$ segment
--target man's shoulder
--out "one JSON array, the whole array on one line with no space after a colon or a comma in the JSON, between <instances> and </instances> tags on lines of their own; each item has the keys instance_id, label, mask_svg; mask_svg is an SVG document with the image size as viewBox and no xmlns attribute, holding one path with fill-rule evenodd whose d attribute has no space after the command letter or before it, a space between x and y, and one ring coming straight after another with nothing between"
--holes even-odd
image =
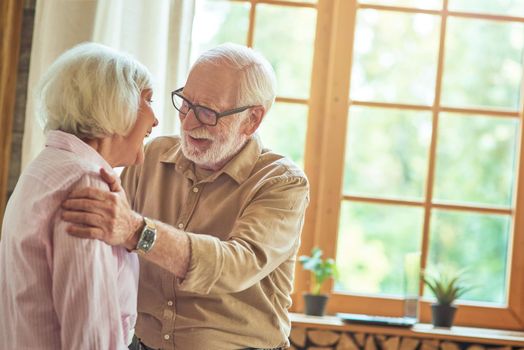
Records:
<instances>
[{"instance_id":1,"label":"man's shoulder","mask_svg":"<svg viewBox=\"0 0 524 350\"><path fill-rule=\"evenodd\" d=\"M268 149L262 149L262 150L254 170L255 172L260 171L266 171L271 173L275 176L281 177L298 178L302 179L307 181L307 178L303 170L293 161L287 157L283 155L279 154Z\"/></svg>"}]
</instances>

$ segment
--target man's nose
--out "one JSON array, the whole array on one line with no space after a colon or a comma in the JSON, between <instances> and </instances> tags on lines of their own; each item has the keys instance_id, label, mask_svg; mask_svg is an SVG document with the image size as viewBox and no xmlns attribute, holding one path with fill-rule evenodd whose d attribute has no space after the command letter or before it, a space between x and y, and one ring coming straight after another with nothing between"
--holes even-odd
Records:
<instances>
[{"instance_id":1,"label":"man's nose","mask_svg":"<svg viewBox=\"0 0 524 350\"><path fill-rule=\"evenodd\" d=\"M181 123L184 130L193 130L193 129L201 127L203 125L197 118L195 113L193 109L190 109L186 115L185 118L182 119Z\"/></svg>"}]
</instances>

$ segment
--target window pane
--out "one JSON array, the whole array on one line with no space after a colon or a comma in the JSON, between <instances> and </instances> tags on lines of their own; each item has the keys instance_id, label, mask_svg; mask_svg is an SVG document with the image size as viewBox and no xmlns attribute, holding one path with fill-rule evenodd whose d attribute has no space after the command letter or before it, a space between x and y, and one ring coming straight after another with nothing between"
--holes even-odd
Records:
<instances>
[{"instance_id":1,"label":"window pane","mask_svg":"<svg viewBox=\"0 0 524 350\"><path fill-rule=\"evenodd\" d=\"M515 174L515 152L518 127L518 121L513 119L482 116L468 116L446 113L441 115L439 126L437 150L435 188L435 198L448 201L464 202L503 206L511 206Z\"/></svg>"},{"instance_id":2,"label":"window pane","mask_svg":"<svg viewBox=\"0 0 524 350\"><path fill-rule=\"evenodd\" d=\"M275 104L260 125L259 132L264 146L276 152L284 155L296 162L302 169L304 165L304 153L307 124L307 119L308 107L305 105L285 103L275 103Z\"/></svg>"},{"instance_id":3,"label":"window pane","mask_svg":"<svg viewBox=\"0 0 524 350\"><path fill-rule=\"evenodd\" d=\"M466 300L490 302L501 304L506 303L506 289L508 246L508 240L511 221L509 216L445 211L441 210L434 210L431 222L431 232L428 267L430 269L445 268L457 271L465 270L464 278L474 289L466 293L461 299ZM431 295L429 291L425 291L427 295Z\"/></svg>"},{"instance_id":4,"label":"window pane","mask_svg":"<svg viewBox=\"0 0 524 350\"><path fill-rule=\"evenodd\" d=\"M340 279L335 287L337 291L371 294L403 295L404 291L403 284L404 259L407 254L419 251L423 217L423 209L410 207L359 203L342 201L338 238L336 260L340 275Z\"/></svg>"},{"instance_id":5,"label":"window pane","mask_svg":"<svg viewBox=\"0 0 524 350\"><path fill-rule=\"evenodd\" d=\"M427 112L358 107L352 107L349 114L348 133L345 156L344 193L410 199L423 197L428 162L427 158L431 134L431 113Z\"/></svg>"},{"instance_id":6,"label":"window pane","mask_svg":"<svg viewBox=\"0 0 524 350\"><path fill-rule=\"evenodd\" d=\"M381 4L379 5L398 6L415 8L430 9L442 9L442 0L426 0L422 1L418 0L359 0L358 3Z\"/></svg>"},{"instance_id":7,"label":"window pane","mask_svg":"<svg viewBox=\"0 0 524 350\"><path fill-rule=\"evenodd\" d=\"M256 8L256 24L254 38L254 47L260 50L268 59L276 71L278 87L277 92L279 96L298 98L309 98L316 20L316 9L310 8L299 8L288 6L282 6L259 4Z\"/></svg>"},{"instance_id":8,"label":"window pane","mask_svg":"<svg viewBox=\"0 0 524 350\"><path fill-rule=\"evenodd\" d=\"M352 70L351 89L350 95L352 99L359 100L428 104L433 103L438 52L440 17L431 15L419 14L409 14L371 10L359 10L357 18L357 26L355 35L354 62Z\"/></svg>"},{"instance_id":9,"label":"window pane","mask_svg":"<svg viewBox=\"0 0 524 350\"><path fill-rule=\"evenodd\" d=\"M476 0L449 0L449 9L455 11L477 12L484 13L498 14L512 16L519 16L524 17L524 0L486 0L482 1Z\"/></svg>"},{"instance_id":10,"label":"window pane","mask_svg":"<svg viewBox=\"0 0 524 350\"><path fill-rule=\"evenodd\" d=\"M523 72L521 63L524 45L524 23L508 23L468 19L450 18L446 38L445 60L442 95L442 101L443 105L464 106L473 106L500 107L518 110L519 106L519 89L522 79Z\"/></svg>"},{"instance_id":11,"label":"window pane","mask_svg":"<svg viewBox=\"0 0 524 350\"><path fill-rule=\"evenodd\" d=\"M192 64L204 50L210 49L224 42L231 42L246 45L249 22L249 13L250 7L249 3L241 3L219 0L200 0L195 2L195 14L192 31L191 56Z\"/></svg>"}]
</instances>

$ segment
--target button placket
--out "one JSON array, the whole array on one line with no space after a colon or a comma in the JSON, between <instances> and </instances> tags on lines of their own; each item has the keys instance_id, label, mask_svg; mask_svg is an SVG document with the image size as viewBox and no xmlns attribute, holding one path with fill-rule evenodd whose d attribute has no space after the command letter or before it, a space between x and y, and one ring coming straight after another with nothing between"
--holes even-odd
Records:
<instances>
[{"instance_id":1,"label":"button placket","mask_svg":"<svg viewBox=\"0 0 524 350\"><path fill-rule=\"evenodd\" d=\"M175 314L174 307L174 303L172 300L168 300L166 304L167 304L167 306L164 310L164 318L167 319L172 319Z\"/></svg>"},{"instance_id":2,"label":"button placket","mask_svg":"<svg viewBox=\"0 0 524 350\"><path fill-rule=\"evenodd\" d=\"M200 197L202 194L202 190L205 184L201 183L197 186L196 184L189 188L190 193L189 194L189 198L188 202L185 206L183 213L179 219L180 221L177 227L180 229L187 229L189 219L190 219L194 212L198 204Z\"/></svg>"},{"instance_id":3,"label":"button placket","mask_svg":"<svg viewBox=\"0 0 524 350\"><path fill-rule=\"evenodd\" d=\"M178 229L182 230L186 229L187 221L192 214L195 209L200 196L202 184L199 188L197 184L196 184L190 187L189 192L190 190L188 201L183 210L179 218L178 217L179 223L175 225Z\"/></svg>"},{"instance_id":4,"label":"button placket","mask_svg":"<svg viewBox=\"0 0 524 350\"><path fill-rule=\"evenodd\" d=\"M173 274L172 274L164 270L163 274L162 283L163 299L162 304L158 313L158 317L161 322L162 326L160 332L163 341L170 342L165 345L167 346L161 348L171 349L172 347L171 343L174 338L175 327L176 311L175 295L176 293L173 282L174 278ZM167 334L170 338L164 338ZM170 301L172 305L169 305Z\"/></svg>"}]
</instances>

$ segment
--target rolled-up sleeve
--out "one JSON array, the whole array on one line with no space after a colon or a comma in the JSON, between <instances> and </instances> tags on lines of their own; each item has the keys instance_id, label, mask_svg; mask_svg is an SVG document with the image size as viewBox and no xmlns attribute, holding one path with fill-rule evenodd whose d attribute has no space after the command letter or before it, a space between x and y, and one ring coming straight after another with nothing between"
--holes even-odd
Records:
<instances>
[{"instance_id":1,"label":"rolled-up sleeve","mask_svg":"<svg viewBox=\"0 0 524 350\"><path fill-rule=\"evenodd\" d=\"M309 201L309 192L307 179L302 176L293 176L286 174L265 181L257 190L254 196L245 207L235 224L228 240L222 241L213 236L189 233L191 256L189 268L185 278L179 287L183 290L199 294L234 293L247 289L267 276L286 260L293 258L297 251L300 241L300 235L303 224L305 211Z\"/></svg>"}]
</instances>

